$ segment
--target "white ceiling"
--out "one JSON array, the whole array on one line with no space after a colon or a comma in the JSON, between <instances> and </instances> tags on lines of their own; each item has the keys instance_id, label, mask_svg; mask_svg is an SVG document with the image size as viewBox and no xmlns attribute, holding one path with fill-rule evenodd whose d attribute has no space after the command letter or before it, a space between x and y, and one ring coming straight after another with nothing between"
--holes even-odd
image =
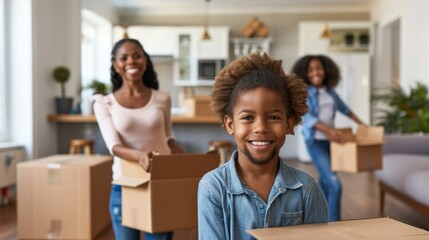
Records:
<instances>
[{"instance_id":1,"label":"white ceiling","mask_svg":"<svg viewBox=\"0 0 429 240\"><path fill-rule=\"evenodd\" d=\"M209 0L208 5L205 0L108 0L124 13L131 14L143 14L147 15L166 14L182 15L187 14L204 14L206 3L208 6L208 11L212 14L245 14L256 13L260 14L267 13L335 13L341 12L345 13L356 12L368 12L370 3L377 0Z\"/></svg>"}]
</instances>

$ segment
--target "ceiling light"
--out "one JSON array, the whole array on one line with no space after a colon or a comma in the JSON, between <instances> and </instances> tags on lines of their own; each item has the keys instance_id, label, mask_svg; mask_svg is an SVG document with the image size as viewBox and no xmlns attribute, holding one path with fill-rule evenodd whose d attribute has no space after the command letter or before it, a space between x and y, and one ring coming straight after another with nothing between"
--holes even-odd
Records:
<instances>
[{"instance_id":1,"label":"ceiling light","mask_svg":"<svg viewBox=\"0 0 429 240\"><path fill-rule=\"evenodd\" d=\"M329 29L328 23L325 22L323 26L323 29L320 35L320 38L326 38L328 39L332 38L332 34L330 30Z\"/></svg>"},{"instance_id":2,"label":"ceiling light","mask_svg":"<svg viewBox=\"0 0 429 240\"><path fill-rule=\"evenodd\" d=\"M202 36L202 40L209 40L211 39L210 35L208 31L209 17L208 10L209 12L209 4L210 0L205 0L205 20L204 31Z\"/></svg>"},{"instance_id":3,"label":"ceiling light","mask_svg":"<svg viewBox=\"0 0 429 240\"><path fill-rule=\"evenodd\" d=\"M128 31L128 25L125 23L121 25L121 26L123 30L123 37L124 39L129 38Z\"/></svg>"}]
</instances>

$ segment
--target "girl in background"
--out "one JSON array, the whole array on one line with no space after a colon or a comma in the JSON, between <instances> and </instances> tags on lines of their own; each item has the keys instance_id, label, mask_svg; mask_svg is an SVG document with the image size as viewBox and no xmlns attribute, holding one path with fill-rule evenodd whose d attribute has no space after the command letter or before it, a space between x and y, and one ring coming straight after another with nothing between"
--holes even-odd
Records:
<instances>
[{"instance_id":1,"label":"girl in background","mask_svg":"<svg viewBox=\"0 0 429 240\"><path fill-rule=\"evenodd\" d=\"M343 141L341 134L334 126L335 113L338 111L347 116L359 125L367 127L350 109L340 98L334 90L340 79L340 74L338 66L327 56L319 55L307 55L298 60L292 68L292 72L302 78L308 86L308 100L307 98L308 111L303 118L303 126L302 133L306 143L307 149L318 172L319 176L319 183L328 203L329 215L329 221L337 221L341 219L341 210L340 206L341 200L341 184L337 175L331 170L330 155L330 141L342 143Z\"/></svg>"}]
</instances>

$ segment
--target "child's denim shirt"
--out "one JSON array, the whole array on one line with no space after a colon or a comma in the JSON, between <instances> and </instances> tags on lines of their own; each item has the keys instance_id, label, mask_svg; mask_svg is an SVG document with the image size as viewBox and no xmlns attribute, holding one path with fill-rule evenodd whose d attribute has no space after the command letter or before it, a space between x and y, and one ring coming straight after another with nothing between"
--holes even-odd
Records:
<instances>
[{"instance_id":1,"label":"child's denim shirt","mask_svg":"<svg viewBox=\"0 0 429 240\"><path fill-rule=\"evenodd\" d=\"M328 218L326 201L322 192L312 176L305 172L288 166L279 158L279 169L270 193L267 203L241 181L236 171L235 160L238 154L236 150L228 162L222 166L206 174L199 183L198 196L198 224L199 240L212 240L221 239L230 240L255 239L245 232L247 229L263 228L303 224L327 222Z\"/></svg>"},{"instance_id":2,"label":"child's denim shirt","mask_svg":"<svg viewBox=\"0 0 429 240\"><path fill-rule=\"evenodd\" d=\"M308 111L303 117L303 124L302 133L304 137L305 141L312 143L314 140L315 130L314 126L318 121L319 106L318 95L318 89L315 87L310 85L308 88L308 96L307 101ZM343 103L343 102L333 89L327 87L327 92L331 95L334 101L335 109L339 111L343 114L347 116L351 111L347 105Z\"/></svg>"}]
</instances>

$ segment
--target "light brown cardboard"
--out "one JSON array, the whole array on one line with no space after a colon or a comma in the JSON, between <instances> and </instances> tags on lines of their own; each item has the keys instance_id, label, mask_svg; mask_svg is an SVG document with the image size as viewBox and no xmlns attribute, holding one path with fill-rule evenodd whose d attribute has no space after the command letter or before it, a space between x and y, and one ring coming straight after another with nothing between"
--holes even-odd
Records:
<instances>
[{"instance_id":1,"label":"light brown cardboard","mask_svg":"<svg viewBox=\"0 0 429 240\"><path fill-rule=\"evenodd\" d=\"M345 143L341 143L331 142L330 146L331 154L331 167L333 171L342 172L352 172L371 171L382 168L382 151L384 131L384 127L371 127L364 128L358 128L357 133L353 134L351 129L339 129L342 133Z\"/></svg>"},{"instance_id":2,"label":"light brown cardboard","mask_svg":"<svg viewBox=\"0 0 429 240\"><path fill-rule=\"evenodd\" d=\"M192 97L184 99L184 106L187 110L185 115L193 117L198 116L216 116L211 110L210 105L209 107L210 100L209 96L201 95L196 95Z\"/></svg>"},{"instance_id":3,"label":"light brown cardboard","mask_svg":"<svg viewBox=\"0 0 429 240\"><path fill-rule=\"evenodd\" d=\"M110 217L108 207L111 185L112 167L112 156L58 155L24 162L18 164L17 202L18 212L18 239L92 239L110 224Z\"/></svg>"},{"instance_id":4,"label":"light brown cardboard","mask_svg":"<svg viewBox=\"0 0 429 240\"><path fill-rule=\"evenodd\" d=\"M312 240L316 239L327 240L418 240L429 239L429 232L400 222L389 218L376 218L374 219L353 220L333 222L325 224L317 224L301 225L273 228L269 228L246 230L247 233L259 240Z\"/></svg>"},{"instance_id":5,"label":"light brown cardboard","mask_svg":"<svg viewBox=\"0 0 429 240\"><path fill-rule=\"evenodd\" d=\"M123 225L153 233L171 231L197 227L197 193L198 183L201 177L207 172L219 166L220 159L219 154L215 153L209 154L191 154L163 155L155 156L152 161L151 172L147 174L137 162L133 161L122 160L121 163L123 177L114 181L114 184L122 185L122 215Z\"/></svg>"}]
</instances>

